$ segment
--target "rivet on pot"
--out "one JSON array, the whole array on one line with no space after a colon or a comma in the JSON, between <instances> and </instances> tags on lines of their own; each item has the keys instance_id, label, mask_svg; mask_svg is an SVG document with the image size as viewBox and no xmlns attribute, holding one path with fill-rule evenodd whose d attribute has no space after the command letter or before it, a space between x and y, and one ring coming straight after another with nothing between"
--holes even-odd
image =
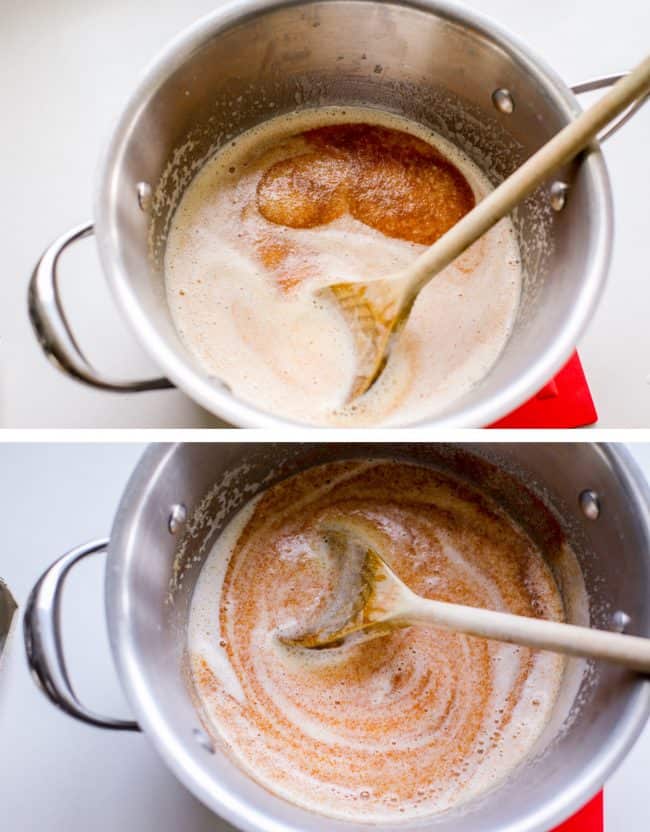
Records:
<instances>
[{"instance_id":1,"label":"rivet on pot","mask_svg":"<svg viewBox=\"0 0 650 832\"><path fill-rule=\"evenodd\" d=\"M138 202L140 208L143 212L147 212L151 209L152 201L152 190L150 185L145 182L139 182L136 187Z\"/></svg>"},{"instance_id":2,"label":"rivet on pot","mask_svg":"<svg viewBox=\"0 0 650 832\"><path fill-rule=\"evenodd\" d=\"M215 753L215 749L212 741L206 732L198 728L193 728L193 734L196 741L199 745L213 755Z\"/></svg>"},{"instance_id":3,"label":"rivet on pot","mask_svg":"<svg viewBox=\"0 0 650 832\"><path fill-rule=\"evenodd\" d=\"M184 504L174 504L171 509L168 521L168 529L171 534L176 534L187 518L187 510Z\"/></svg>"},{"instance_id":4,"label":"rivet on pot","mask_svg":"<svg viewBox=\"0 0 650 832\"><path fill-rule=\"evenodd\" d=\"M492 100L494 107L502 113L508 115L513 114L515 107L514 100L510 91L504 88L499 88L492 93Z\"/></svg>"},{"instance_id":5,"label":"rivet on pot","mask_svg":"<svg viewBox=\"0 0 650 832\"><path fill-rule=\"evenodd\" d=\"M611 621L611 629L616 632L623 633L630 623L631 619L629 615L622 610L618 610L612 614Z\"/></svg>"},{"instance_id":6,"label":"rivet on pot","mask_svg":"<svg viewBox=\"0 0 650 832\"><path fill-rule=\"evenodd\" d=\"M554 181L550 188L550 202L553 209L559 212L565 207L569 186L567 183L560 181Z\"/></svg>"},{"instance_id":7,"label":"rivet on pot","mask_svg":"<svg viewBox=\"0 0 650 832\"><path fill-rule=\"evenodd\" d=\"M598 494L592 490L588 489L581 492L579 496L579 503L583 513L589 520L597 520L600 514L600 500Z\"/></svg>"}]
</instances>

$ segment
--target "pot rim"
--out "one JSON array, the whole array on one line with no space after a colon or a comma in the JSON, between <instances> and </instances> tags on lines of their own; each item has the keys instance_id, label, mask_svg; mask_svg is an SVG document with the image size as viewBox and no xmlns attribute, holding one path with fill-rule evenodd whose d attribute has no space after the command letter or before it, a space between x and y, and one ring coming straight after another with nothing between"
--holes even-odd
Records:
<instances>
[{"instance_id":1,"label":"pot rim","mask_svg":"<svg viewBox=\"0 0 650 832\"><path fill-rule=\"evenodd\" d=\"M123 690L139 724L170 770L194 795L219 816L248 832L299 832L296 826L269 817L254 808L242 798L228 791L215 779L210 778L188 750L189 744L179 740L158 705L155 694L150 689L129 636L130 612L128 598L119 579L121 563L134 542L128 519L139 511L148 494L151 483L183 443L149 446L138 463L124 491L113 525L106 564L105 601L107 624L113 657ZM629 696L629 703L624 716L586 768L578 771L570 784L552 800L541 805L536 812L502 827L500 832L545 832L565 820L596 794L630 749L643 729L650 713L650 680L639 676ZM628 450L620 445L600 443L579 443L604 456L617 475L645 528L645 535L650 545L650 487ZM371 829L369 824L350 825L340 829ZM323 815L323 820L336 829L339 822ZM463 448L474 443L454 443Z\"/></svg>"},{"instance_id":2,"label":"pot rim","mask_svg":"<svg viewBox=\"0 0 650 832\"><path fill-rule=\"evenodd\" d=\"M174 383L197 403L232 425L243 427L301 428L322 427L274 415L242 400L214 384L194 366L191 357L181 357L162 335L157 333L138 301L117 252L119 235L114 207L117 198L114 174L128 139L130 126L163 80L184 63L207 37L257 15L289 7L336 1L332 0L230 0L177 35L150 63L136 86L116 124L99 166L94 208L96 237L100 260L115 301L140 344L155 362ZM599 146L596 142L582 167L593 182L596 204L593 221L601 226L595 237L592 265L565 324L552 343L523 373L490 398L450 415L428 418L399 426L412 428L483 427L503 417L537 393L568 361L594 312L605 285L612 250L612 198L608 172ZM582 111L577 98L549 65L533 53L519 38L481 14L443 0L390 0L390 3L437 14L459 25L470 27L503 45L516 61L542 85L558 110L569 120ZM356 3L373 2L377 0L351 0Z\"/></svg>"}]
</instances>

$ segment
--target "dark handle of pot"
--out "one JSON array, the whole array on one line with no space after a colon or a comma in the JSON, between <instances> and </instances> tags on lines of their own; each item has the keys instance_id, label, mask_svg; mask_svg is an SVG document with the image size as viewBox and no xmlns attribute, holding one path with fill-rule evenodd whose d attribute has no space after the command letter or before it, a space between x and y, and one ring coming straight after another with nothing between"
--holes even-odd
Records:
<instances>
[{"instance_id":1,"label":"dark handle of pot","mask_svg":"<svg viewBox=\"0 0 650 832\"><path fill-rule=\"evenodd\" d=\"M85 723L108 729L128 731L140 731L137 722L106 717L95 713L81 704L73 690L66 667L60 632L60 618L61 596L66 577L73 566L89 555L106 552L109 540L101 539L77 547L62 556L43 573L30 594L24 616L24 641L29 667L36 682L50 700L66 713Z\"/></svg>"},{"instance_id":2,"label":"dark handle of pot","mask_svg":"<svg viewBox=\"0 0 650 832\"><path fill-rule=\"evenodd\" d=\"M597 90L611 86L623 77L630 73L624 72L616 74L594 78L571 87L572 92L576 95ZM650 95L646 95L635 102L626 110L612 126L599 137L599 141L601 144L617 132L648 100Z\"/></svg>"},{"instance_id":3,"label":"dark handle of pot","mask_svg":"<svg viewBox=\"0 0 650 832\"><path fill-rule=\"evenodd\" d=\"M86 223L72 229L59 237L47 248L36 265L29 284L28 301L29 317L38 340L47 357L62 371L82 382L99 389L116 392L137 392L173 388L174 384L164 377L140 381L127 381L113 380L104 376L92 367L79 347L69 325L61 303L58 285L58 262L61 255L70 245L93 234L93 223Z\"/></svg>"}]
</instances>

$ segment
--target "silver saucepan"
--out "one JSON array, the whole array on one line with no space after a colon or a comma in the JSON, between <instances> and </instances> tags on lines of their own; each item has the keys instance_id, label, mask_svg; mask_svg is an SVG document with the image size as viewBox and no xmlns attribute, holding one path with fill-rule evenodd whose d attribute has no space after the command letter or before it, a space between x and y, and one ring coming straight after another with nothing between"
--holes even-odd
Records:
<instances>
[{"instance_id":1,"label":"silver saucepan","mask_svg":"<svg viewBox=\"0 0 650 832\"><path fill-rule=\"evenodd\" d=\"M602 78L570 88L525 46L481 15L438 0L298 0L238 0L224 4L176 38L153 63L134 92L112 135L101 167L95 200L95 219L64 234L47 249L34 272L29 293L30 316L43 350L56 365L81 381L104 390L132 392L178 386L202 406L236 426L288 426L293 423L260 410L199 367L179 339L166 304L163 271L165 241L171 217L186 186L203 162L224 143L263 120L291 111L323 105L359 104L395 112L425 124L458 145L498 183L581 111L575 94L609 85L621 76ZM568 166L514 213L522 257L525 287L511 340L486 378L442 412L433 413L419 425L484 426L501 417L536 393L566 362L593 313L605 282L612 240L612 210L608 175L598 144L578 163ZM117 302L143 346L167 377L126 383L105 377L88 364L69 328L57 289L58 258L69 245L94 233L107 279Z\"/></svg>"},{"instance_id":2,"label":"silver saucepan","mask_svg":"<svg viewBox=\"0 0 650 832\"><path fill-rule=\"evenodd\" d=\"M342 458L393 458L435 466L472 482L494 497L546 550L559 538L568 540L578 556L585 579L592 625L650 636L650 496L646 482L623 448L590 444L302 444L231 443L151 446L135 470L120 503L109 540L92 541L64 555L47 570L32 591L25 614L25 638L30 667L46 694L72 716L103 728L144 731L177 777L209 807L241 829L262 832L362 832L368 825L329 819L283 801L250 779L205 733L196 710L187 671L186 630L191 595L202 564L212 544L232 514L261 488L307 467ZM478 816L482 832L548 832L600 789L644 726L650 707L650 683L614 665L599 663L584 670L581 663L566 672L557 708L534 754L501 785L460 810L399 825L406 832L465 832L475 829ZM81 558L107 550L105 598L107 622L115 663L137 723L105 718L86 709L74 695L65 666L59 628L60 593L67 573Z\"/></svg>"}]
</instances>

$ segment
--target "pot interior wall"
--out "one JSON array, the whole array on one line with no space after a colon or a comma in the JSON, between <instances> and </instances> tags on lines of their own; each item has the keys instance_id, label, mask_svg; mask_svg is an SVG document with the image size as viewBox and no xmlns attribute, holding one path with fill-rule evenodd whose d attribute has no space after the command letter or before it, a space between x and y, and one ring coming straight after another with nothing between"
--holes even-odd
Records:
<instances>
[{"instance_id":1,"label":"pot interior wall","mask_svg":"<svg viewBox=\"0 0 650 832\"><path fill-rule=\"evenodd\" d=\"M186 625L191 594L205 556L225 523L250 497L273 482L314 465L340 458L394 458L434 466L468 480L493 496L536 540L545 552L552 552L562 536L571 544L579 559L590 601L590 615L593 626L610 628L612 612L622 609L631 617L630 633L650 634L647 597L650 581L649 542L638 502L610 452L591 445L472 445L256 444L186 445L150 451L134 475L116 520L107 569L107 611L114 649L127 691L132 694L120 641L127 632L140 677L138 697L132 704L149 734L156 733L150 721L166 725L185 758L183 769L195 771L190 787L215 809L223 811L224 795L238 794L241 802L285 823L284 829L307 830L323 829L323 820L274 797L246 777L219 748L212 755L196 742L195 732L201 728L185 667ZM638 717L639 709L647 708L648 692L638 678L608 664L588 668L573 703L562 701L537 754L494 791L456 811L432 820L405 824L404 828L444 828L445 832L466 832L468 820L479 813L484 832L538 828L517 826L518 820L555 801L561 810L572 793L585 800L580 788L593 772L592 790L601 785L606 772L598 768L614 736ZM189 508L189 521L178 540L167 532L168 507L181 501ZM602 512L597 521L586 520L580 509L577 496L587 487L601 494ZM327 820L327 829L364 829L368 827ZM169 747L160 749L169 762Z\"/></svg>"},{"instance_id":2,"label":"pot interior wall","mask_svg":"<svg viewBox=\"0 0 650 832\"><path fill-rule=\"evenodd\" d=\"M275 115L323 105L365 105L398 113L433 128L462 148L497 184L571 118L571 107L522 52L503 45L482 24L468 24L443 5L372 3L362 0L297 4L247 15L235 20L225 13L200 42L186 42L165 64L166 79L147 85L142 103L123 121L119 140L109 155L108 177L102 195L123 272L129 275L131 293L161 337L187 365L201 373L178 339L166 306L162 268L166 236L173 211L194 173L214 151L245 130ZM492 395L523 372L564 327L593 258L595 242L602 231L594 175L601 161L592 156L579 167L561 171L559 177L574 184L567 206L560 215L550 210L547 187L541 189L514 213L524 272L524 287L518 318L510 341L493 370L483 382L450 408L447 415ZM511 116L498 112L492 104L492 93L503 86L511 91L516 105ZM155 195L151 217L139 210L135 188L142 180L152 185Z\"/></svg>"}]
</instances>

